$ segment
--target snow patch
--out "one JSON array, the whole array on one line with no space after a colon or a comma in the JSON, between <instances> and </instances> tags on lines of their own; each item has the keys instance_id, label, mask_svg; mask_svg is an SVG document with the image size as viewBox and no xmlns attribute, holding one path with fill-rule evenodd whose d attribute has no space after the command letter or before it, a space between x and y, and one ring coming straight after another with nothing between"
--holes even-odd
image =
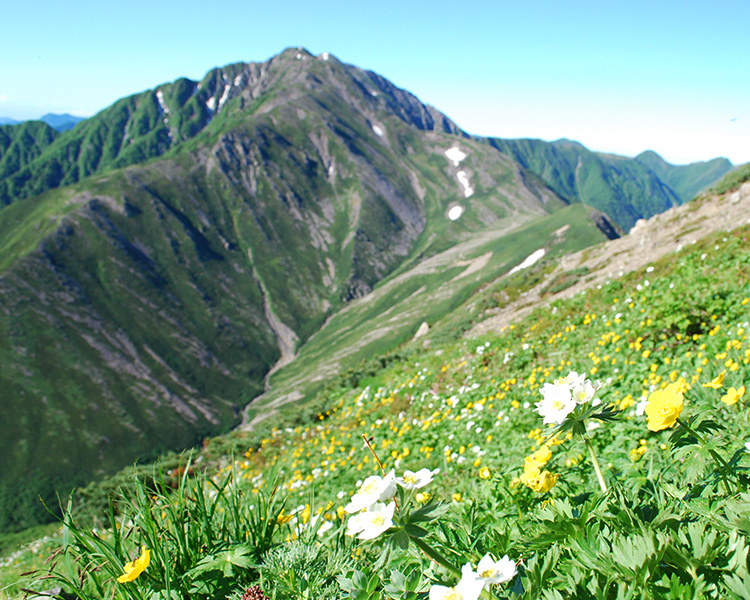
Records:
<instances>
[{"instance_id":1,"label":"snow patch","mask_svg":"<svg viewBox=\"0 0 750 600\"><path fill-rule=\"evenodd\" d=\"M450 220L454 221L461 217L461 216L465 210L463 206L459 205L455 205L449 209L447 216Z\"/></svg>"},{"instance_id":2,"label":"snow patch","mask_svg":"<svg viewBox=\"0 0 750 600\"><path fill-rule=\"evenodd\" d=\"M228 97L231 87L230 85L226 85L223 92L218 104L219 109L222 109L221 108L226 101Z\"/></svg>"},{"instance_id":3,"label":"snow patch","mask_svg":"<svg viewBox=\"0 0 750 600\"><path fill-rule=\"evenodd\" d=\"M233 85L237 87L241 84L242 80L242 74L235 76L233 83L235 84Z\"/></svg>"},{"instance_id":4,"label":"snow patch","mask_svg":"<svg viewBox=\"0 0 750 600\"><path fill-rule=\"evenodd\" d=\"M541 248L543 249L539 249L530 255L521 263L512 269L510 270L508 274L512 274L521 270L529 267L533 265L545 255L545 249Z\"/></svg>"},{"instance_id":5,"label":"snow patch","mask_svg":"<svg viewBox=\"0 0 750 600\"><path fill-rule=\"evenodd\" d=\"M303 56L301 55L303 54L299 53L296 55L296 59L298 60L301 60Z\"/></svg>"},{"instance_id":6,"label":"snow patch","mask_svg":"<svg viewBox=\"0 0 750 600\"><path fill-rule=\"evenodd\" d=\"M327 61L328 61L330 56L328 52L323 52L321 56L322 56L322 60Z\"/></svg>"},{"instance_id":7,"label":"snow patch","mask_svg":"<svg viewBox=\"0 0 750 600\"><path fill-rule=\"evenodd\" d=\"M215 97L211 97L206 103L206 107L212 112L215 111L216 107L216 101Z\"/></svg>"},{"instance_id":8,"label":"snow patch","mask_svg":"<svg viewBox=\"0 0 750 600\"><path fill-rule=\"evenodd\" d=\"M379 92L375 91L372 91L370 92L373 97L377 97L379 96Z\"/></svg>"},{"instance_id":9,"label":"snow patch","mask_svg":"<svg viewBox=\"0 0 750 600\"><path fill-rule=\"evenodd\" d=\"M169 110L165 103L163 98L163 94L162 90L157 90L156 95L159 104L162 111L163 112L167 114L169 113Z\"/></svg>"},{"instance_id":10,"label":"snow patch","mask_svg":"<svg viewBox=\"0 0 750 600\"><path fill-rule=\"evenodd\" d=\"M467 198L473 195L474 191L470 184L468 177L465 171L462 170L457 173L457 177L459 181L459 183L463 186L464 190L464 196Z\"/></svg>"},{"instance_id":11,"label":"snow patch","mask_svg":"<svg viewBox=\"0 0 750 600\"><path fill-rule=\"evenodd\" d=\"M445 154L448 159L453 162L453 166L458 166L460 162L466 158L467 154L462 151L457 147L453 147L445 151Z\"/></svg>"},{"instance_id":12,"label":"snow patch","mask_svg":"<svg viewBox=\"0 0 750 600\"><path fill-rule=\"evenodd\" d=\"M377 125L372 125L372 128L375 134L381 137L384 135L384 130L380 127Z\"/></svg>"}]
</instances>

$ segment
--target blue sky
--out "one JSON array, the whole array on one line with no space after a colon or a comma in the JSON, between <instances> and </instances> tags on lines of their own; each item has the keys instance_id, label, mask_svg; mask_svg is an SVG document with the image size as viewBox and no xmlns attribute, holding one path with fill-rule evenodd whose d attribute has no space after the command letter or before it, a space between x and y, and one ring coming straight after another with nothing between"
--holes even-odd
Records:
<instances>
[{"instance_id":1,"label":"blue sky","mask_svg":"<svg viewBox=\"0 0 750 600\"><path fill-rule=\"evenodd\" d=\"M210 68L240 61L262 61L290 46L303 46L316 55L327 50L345 62L376 71L443 112L469 133L510 138L575 139L593 150L633 156L646 149L654 150L676 165L725 155L736 164L750 161L750 48L744 31L750 19L750 3L720 0L652 0L641 2L580 1L391 1L361 3L350 0L264 2L231 0L220 2L185 0L111 2L26 0L4 5L0 22L0 116L22 119L53 112L89 116L123 97L183 76L199 80Z\"/></svg>"}]
</instances>

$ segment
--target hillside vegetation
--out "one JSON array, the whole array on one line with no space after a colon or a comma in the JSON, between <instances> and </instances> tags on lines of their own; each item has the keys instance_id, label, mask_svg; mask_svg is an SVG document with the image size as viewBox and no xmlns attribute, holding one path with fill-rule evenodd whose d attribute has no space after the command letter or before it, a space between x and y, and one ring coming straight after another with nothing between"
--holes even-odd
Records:
<instances>
[{"instance_id":1,"label":"hillside vegetation","mask_svg":"<svg viewBox=\"0 0 750 600\"><path fill-rule=\"evenodd\" d=\"M35 546L39 553L60 546L63 552L47 580L38 571L35 588L58 581L84 598L104 597L355 598L478 598L570 598L750 598L748 466L750 462L746 384L750 367L750 226L712 234L638 270L537 311L497 333L470 339L452 337L438 324L427 337L402 346L398 353L374 358L344 378L330 380L326 390L303 410L211 442L183 468L126 481L109 511L98 508L103 488L84 490L76 508L66 516L62 534ZM593 381L574 411L543 424L544 394L563 389L573 371ZM486 306L512 294L507 278L487 286L457 311L471 326L476 303ZM521 289L550 267L542 261L513 275ZM19 570L34 561L29 553L12 556L5 565ZM393 469L403 480L394 492L381 478ZM382 497L383 503L362 514L358 507ZM92 533L91 513L102 519Z\"/></svg>"}]
</instances>

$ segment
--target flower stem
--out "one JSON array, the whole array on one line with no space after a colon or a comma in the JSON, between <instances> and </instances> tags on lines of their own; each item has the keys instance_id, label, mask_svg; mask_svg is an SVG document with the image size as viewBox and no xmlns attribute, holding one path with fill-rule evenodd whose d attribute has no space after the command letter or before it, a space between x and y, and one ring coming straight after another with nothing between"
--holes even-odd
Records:
<instances>
[{"instance_id":1,"label":"flower stem","mask_svg":"<svg viewBox=\"0 0 750 600\"><path fill-rule=\"evenodd\" d=\"M592 444L590 439L587 434L583 433L582 435L590 456L600 487L603 493L607 493L608 489L606 484L597 458Z\"/></svg>"},{"instance_id":2,"label":"flower stem","mask_svg":"<svg viewBox=\"0 0 750 600\"><path fill-rule=\"evenodd\" d=\"M361 434L368 448L374 457L383 475L385 475L385 470L383 465L380 460L371 443L371 441L366 434Z\"/></svg>"}]
</instances>

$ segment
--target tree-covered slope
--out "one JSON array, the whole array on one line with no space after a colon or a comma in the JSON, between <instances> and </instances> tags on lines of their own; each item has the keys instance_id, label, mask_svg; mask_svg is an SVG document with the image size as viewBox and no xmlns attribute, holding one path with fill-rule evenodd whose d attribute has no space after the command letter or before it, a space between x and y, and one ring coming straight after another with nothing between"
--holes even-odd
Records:
<instances>
[{"instance_id":1,"label":"tree-covered slope","mask_svg":"<svg viewBox=\"0 0 750 600\"><path fill-rule=\"evenodd\" d=\"M686 165L673 165L666 162L663 158L653 151L645 151L634 158L645 165L658 175L660 179L666 183L676 192L683 202L690 200L702 191L719 181L734 168L731 162L725 158L716 158L709 161L693 163Z\"/></svg>"},{"instance_id":2,"label":"tree-covered slope","mask_svg":"<svg viewBox=\"0 0 750 600\"><path fill-rule=\"evenodd\" d=\"M0 126L0 177L7 173L14 173L24 168L25 165L35 160L52 144L59 134L47 124L40 121L28 121L15 125L6 125Z\"/></svg>"}]
</instances>

